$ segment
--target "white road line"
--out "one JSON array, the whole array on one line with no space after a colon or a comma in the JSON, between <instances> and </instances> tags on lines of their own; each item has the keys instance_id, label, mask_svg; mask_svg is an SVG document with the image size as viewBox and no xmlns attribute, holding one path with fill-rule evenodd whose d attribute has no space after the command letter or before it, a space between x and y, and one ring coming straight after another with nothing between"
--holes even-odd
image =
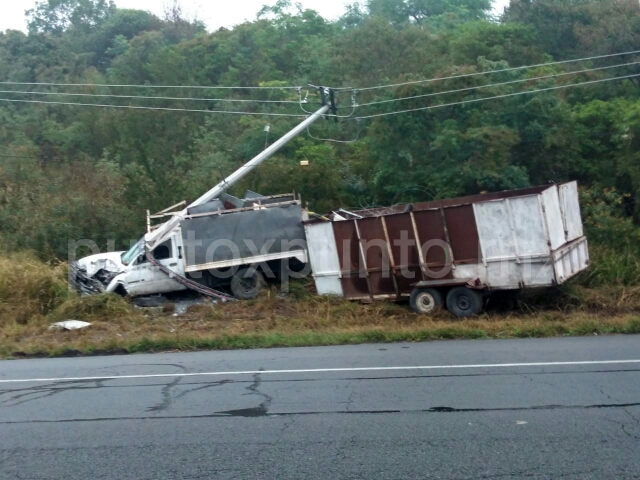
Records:
<instances>
[{"instance_id":1,"label":"white road line","mask_svg":"<svg viewBox=\"0 0 640 480\"><path fill-rule=\"evenodd\" d=\"M592 361L555 362L518 363L496 364L448 365L428 366L406 366L384 367L361 367L302 369L272 370L229 371L213 372L174 373L156 374L122 375L102 376L70 377L15 379L0 379L0 384L15 383L26 383L84 381L132 379L159 378L186 377L213 376L233 376L246 375L320 373L343 372L368 372L414 370L464 369L501 368L560 366L593 365L640 364L640 359L634 360L614 360Z\"/></svg>"}]
</instances>

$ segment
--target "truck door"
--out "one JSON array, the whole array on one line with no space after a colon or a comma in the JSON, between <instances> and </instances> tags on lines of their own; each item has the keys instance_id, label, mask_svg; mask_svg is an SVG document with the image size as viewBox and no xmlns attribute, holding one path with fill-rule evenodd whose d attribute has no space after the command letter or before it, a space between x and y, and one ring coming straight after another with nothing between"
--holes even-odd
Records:
<instances>
[{"instance_id":1,"label":"truck door","mask_svg":"<svg viewBox=\"0 0 640 480\"><path fill-rule=\"evenodd\" d=\"M183 285L171 278L158 267L150 263L143 254L136 262L136 264L132 270L131 280L129 280L127 290L130 295L135 296L163 293L187 289ZM172 235L169 239L157 246L152 252L153 257L164 267L181 275L183 274L180 265L182 260L178 258L182 256L176 245L175 235Z\"/></svg>"}]
</instances>

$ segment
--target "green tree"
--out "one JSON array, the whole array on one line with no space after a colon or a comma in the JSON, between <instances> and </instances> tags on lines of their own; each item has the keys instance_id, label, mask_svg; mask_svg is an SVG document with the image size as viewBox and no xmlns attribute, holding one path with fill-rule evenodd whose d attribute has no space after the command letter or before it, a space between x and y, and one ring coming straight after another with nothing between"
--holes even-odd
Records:
<instances>
[{"instance_id":1,"label":"green tree","mask_svg":"<svg viewBox=\"0 0 640 480\"><path fill-rule=\"evenodd\" d=\"M397 25L407 22L413 22L419 24L427 22L437 17L447 14L455 15L464 21L486 19L492 7L491 0L367 0L368 15L382 17Z\"/></svg>"},{"instance_id":2,"label":"green tree","mask_svg":"<svg viewBox=\"0 0 640 480\"><path fill-rule=\"evenodd\" d=\"M87 34L91 29L99 26L115 13L115 5L112 0L44 0L36 3L35 7L27 12L29 31L35 33L55 34L59 35L71 28L81 29Z\"/></svg>"}]
</instances>

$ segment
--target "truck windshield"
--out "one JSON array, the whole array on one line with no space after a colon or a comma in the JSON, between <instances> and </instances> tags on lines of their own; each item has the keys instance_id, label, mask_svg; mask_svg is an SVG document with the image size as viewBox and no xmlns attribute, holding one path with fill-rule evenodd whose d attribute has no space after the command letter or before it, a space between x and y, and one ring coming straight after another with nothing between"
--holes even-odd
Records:
<instances>
[{"instance_id":1,"label":"truck windshield","mask_svg":"<svg viewBox=\"0 0 640 480\"><path fill-rule=\"evenodd\" d=\"M144 244L144 236L143 236L127 251L121 255L121 260L124 265L127 265L133 261L143 252Z\"/></svg>"}]
</instances>

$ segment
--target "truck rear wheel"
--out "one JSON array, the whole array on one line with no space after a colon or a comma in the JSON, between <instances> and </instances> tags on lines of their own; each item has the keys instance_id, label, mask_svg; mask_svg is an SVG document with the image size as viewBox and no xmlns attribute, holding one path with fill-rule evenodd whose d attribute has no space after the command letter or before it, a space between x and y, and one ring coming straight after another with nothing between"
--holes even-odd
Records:
<instances>
[{"instance_id":1,"label":"truck rear wheel","mask_svg":"<svg viewBox=\"0 0 640 480\"><path fill-rule=\"evenodd\" d=\"M444 303L441 293L437 290L429 288L415 288L410 295L410 304L411 308L415 313L424 314L431 314L442 308Z\"/></svg>"},{"instance_id":2,"label":"truck rear wheel","mask_svg":"<svg viewBox=\"0 0 640 480\"><path fill-rule=\"evenodd\" d=\"M265 286L265 281L263 276L256 268L251 267L247 268L240 268L232 277L230 287L233 296L239 299L246 300L254 299Z\"/></svg>"},{"instance_id":3,"label":"truck rear wheel","mask_svg":"<svg viewBox=\"0 0 640 480\"><path fill-rule=\"evenodd\" d=\"M479 291L467 288L468 287L456 287L451 289L447 295L446 302L447 309L456 316L462 318L477 315L482 312L484 305L484 300L482 295Z\"/></svg>"}]
</instances>

